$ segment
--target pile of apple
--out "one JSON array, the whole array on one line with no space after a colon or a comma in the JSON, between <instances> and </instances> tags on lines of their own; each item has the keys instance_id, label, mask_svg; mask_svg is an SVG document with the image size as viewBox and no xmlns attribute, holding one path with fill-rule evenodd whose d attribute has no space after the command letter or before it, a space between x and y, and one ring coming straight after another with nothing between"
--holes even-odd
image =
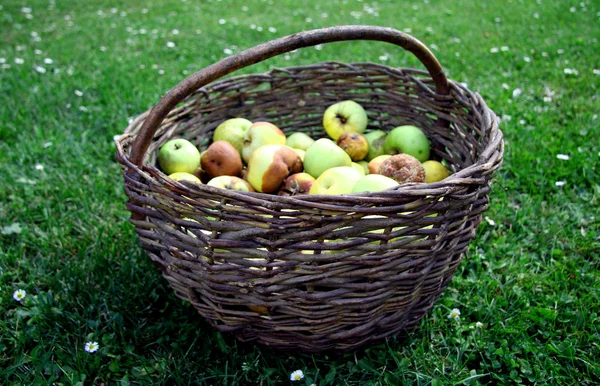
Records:
<instances>
[{"instance_id":1,"label":"pile of apple","mask_svg":"<svg viewBox=\"0 0 600 386\"><path fill-rule=\"evenodd\" d=\"M399 126L387 133L382 130L366 132L368 117L363 107L354 101L347 100L330 105L323 114L323 126L329 138L314 139L302 132L294 132L288 136L271 122L252 122L244 118L234 118L224 121L215 129L210 146L202 152L191 142L182 138L169 140L159 149L158 160L160 168L174 180L184 180L227 189L275 194L289 196L301 194L327 194L332 195L384 190L404 183L437 182L449 176L449 171L442 163L430 159L430 141L419 127L409 125Z\"/></svg>"}]
</instances>

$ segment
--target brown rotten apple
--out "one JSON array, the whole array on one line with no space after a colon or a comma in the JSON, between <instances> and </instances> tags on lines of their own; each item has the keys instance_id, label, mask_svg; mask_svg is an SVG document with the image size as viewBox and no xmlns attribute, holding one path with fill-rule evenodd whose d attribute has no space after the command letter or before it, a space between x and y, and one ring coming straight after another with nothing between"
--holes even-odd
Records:
<instances>
[{"instance_id":1,"label":"brown rotten apple","mask_svg":"<svg viewBox=\"0 0 600 386\"><path fill-rule=\"evenodd\" d=\"M247 179L257 192L273 193L278 191L285 178L292 174L301 172L303 169L303 164L301 158L292 148L285 145L273 144L261 146L254 150L248 162L248 168Z\"/></svg>"},{"instance_id":2,"label":"brown rotten apple","mask_svg":"<svg viewBox=\"0 0 600 386\"><path fill-rule=\"evenodd\" d=\"M301 173L296 173L289 176L284 180L279 190L278 195L283 196L292 196L300 194L308 194L312 185L316 179L307 173L303 172Z\"/></svg>"},{"instance_id":3,"label":"brown rotten apple","mask_svg":"<svg viewBox=\"0 0 600 386\"><path fill-rule=\"evenodd\" d=\"M368 153L369 149L369 144L367 138L361 134L348 132L343 134L339 137L337 141L337 145L345 151L350 157L354 161L359 161L365 158Z\"/></svg>"},{"instance_id":4,"label":"brown rotten apple","mask_svg":"<svg viewBox=\"0 0 600 386\"><path fill-rule=\"evenodd\" d=\"M207 150L202 153L201 160L201 168L212 178L223 175L234 176L240 176L243 166L240 154L239 153L234 146L223 140L212 143Z\"/></svg>"},{"instance_id":5,"label":"brown rotten apple","mask_svg":"<svg viewBox=\"0 0 600 386\"><path fill-rule=\"evenodd\" d=\"M379 174L389 177L401 184L403 183L416 182L420 183L425 182L425 170L418 159L408 154L397 154L385 160L379 168Z\"/></svg>"}]
</instances>

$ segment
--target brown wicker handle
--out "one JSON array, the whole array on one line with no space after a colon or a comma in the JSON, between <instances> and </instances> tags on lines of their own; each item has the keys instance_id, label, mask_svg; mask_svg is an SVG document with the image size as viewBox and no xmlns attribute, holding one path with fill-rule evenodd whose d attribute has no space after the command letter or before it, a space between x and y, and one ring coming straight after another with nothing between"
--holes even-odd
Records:
<instances>
[{"instance_id":1,"label":"brown wicker handle","mask_svg":"<svg viewBox=\"0 0 600 386\"><path fill-rule=\"evenodd\" d=\"M431 51L421 42L412 36L391 28L372 26L351 25L325 28L305 31L280 38L259 45L223 59L186 78L172 89L152 108L144 122L132 146L130 161L140 167L145 154L157 129L163 120L175 106L201 87L239 69L296 49L330 42L356 40L370 40L386 42L397 45L414 54L424 64L435 84L437 94L448 95L450 90L448 81L441 66Z\"/></svg>"}]
</instances>

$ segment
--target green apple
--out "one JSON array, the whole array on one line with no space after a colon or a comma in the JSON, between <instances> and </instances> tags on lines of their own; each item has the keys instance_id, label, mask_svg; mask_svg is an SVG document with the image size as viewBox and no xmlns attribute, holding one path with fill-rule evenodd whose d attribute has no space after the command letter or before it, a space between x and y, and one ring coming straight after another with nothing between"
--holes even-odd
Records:
<instances>
[{"instance_id":1,"label":"green apple","mask_svg":"<svg viewBox=\"0 0 600 386\"><path fill-rule=\"evenodd\" d=\"M363 134L367 126L368 120L367 114L362 106L356 102L351 100L346 100L334 104L328 107L325 111L323 117L323 126L328 135L335 141L344 133L349 132Z\"/></svg>"},{"instance_id":2,"label":"green apple","mask_svg":"<svg viewBox=\"0 0 600 386\"><path fill-rule=\"evenodd\" d=\"M364 175L368 175L370 172L368 166L369 163L366 161L364 160L360 160L362 161L358 161L357 164L361 165L364 171Z\"/></svg>"},{"instance_id":3,"label":"green apple","mask_svg":"<svg viewBox=\"0 0 600 386\"><path fill-rule=\"evenodd\" d=\"M325 170L316 180L312 185L308 194L323 194L328 195L347 194L351 192L353 187L360 179L363 175L355 169L350 166L342 166L338 167L335 167Z\"/></svg>"},{"instance_id":4,"label":"green apple","mask_svg":"<svg viewBox=\"0 0 600 386\"><path fill-rule=\"evenodd\" d=\"M301 149L293 148L293 149L298 155L301 159L303 161L304 161L305 153L306 153L305 151Z\"/></svg>"},{"instance_id":5,"label":"green apple","mask_svg":"<svg viewBox=\"0 0 600 386\"><path fill-rule=\"evenodd\" d=\"M429 140L421 129L415 126L409 125L397 127L390 131L386 137L384 145L384 150L386 154L408 154L416 158L421 162L423 162L429 159L430 151L430 142Z\"/></svg>"},{"instance_id":6,"label":"green apple","mask_svg":"<svg viewBox=\"0 0 600 386\"><path fill-rule=\"evenodd\" d=\"M449 172L447 168L443 164L438 161L434 160L429 160L422 163L422 165L425 171L425 182L429 183L441 181L449 176Z\"/></svg>"},{"instance_id":7,"label":"green apple","mask_svg":"<svg viewBox=\"0 0 600 386\"><path fill-rule=\"evenodd\" d=\"M340 147L351 157L352 161L359 161L365 158L368 153L369 147L368 141L364 135L357 133L343 133L337 140L337 145Z\"/></svg>"},{"instance_id":8,"label":"green apple","mask_svg":"<svg viewBox=\"0 0 600 386\"><path fill-rule=\"evenodd\" d=\"M384 147L385 140L387 133L382 130L375 130L366 133L364 135L368 142L368 152L365 158L368 161L370 161L376 157L385 154Z\"/></svg>"},{"instance_id":9,"label":"green apple","mask_svg":"<svg viewBox=\"0 0 600 386\"><path fill-rule=\"evenodd\" d=\"M213 178L208 182L207 181L207 185L216 187L224 189L251 192L255 191L251 185L246 181L238 177L225 175L221 175Z\"/></svg>"},{"instance_id":10,"label":"green apple","mask_svg":"<svg viewBox=\"0 0 600 386\"><path fill-rule=\"evenodd\" d=\"M186 172L177 172L170 174L169 177L170 178L177 181L187 181L194 182L200 184L202 183L200 179L193 174Z\"/></svg>"},{"instance_id":11,"label":"green apple","mask_svg":"<svg viewBox=\"0 0 600 386\"><path fill-rule=\"evenodd\" d=\"M304 158L304 170L309 174L316 178L317 178L326 170L334 167L343 166L351 166L352 161L348 154L331 140L327 138L322 138L315 141L316 142L306 150Z\"/></svg>"},{"instance_id":12,"label":"green apple","mask_svg":"<svg viewBox=\"0 0 600 386\"><path fill-rule=\"evenodd\" d=\"M196 146L188 140L182 138L178 138L167 141L160 149L158 156L158 162L161 169L168 175L178 172L185 172L193 174L200 165L200 153Z\"/></svg>"},{"instance_id":13,"label":"green apple","mask_svg":"<svg viewBox=\"0 0 600 386\"><path fill-rule=\"evenodd\" d=\"M244 118L232 118L223 122L217 126L213 134L213 142L222 140L229 142L239 153L241 157L242 154L243 142L247 130L252 124L252 122Z\"/></svg>"},{"instance_id":14,"label":"green apple","mask_svg":"<svg viewBox=\"0 0 600 386\"><path fill-rule=\"evenodd\" d=\"M248 163L247 180L257 192L272 193L277 192L285 179L291 174L302 172L303 165L299 156L292 148L285 145L273 144L261 146L254 151Z\"/></svg>"},{"instance_id":15,"label":"green apple","mask_svg":"<svg viewBox=\"0 0 600 386\"><path fill-rule=\"evenodd\" d=\"M242 153L242 158L245 163L248 163L253 151L259 147L271 144L286 145L286 135L276 126L269 122L255 122L247 129L244 139Z\"/></svg>"},{"instance_id":16,"label":"green apple","mask_svg":"<svg viewBox=\"0 0 600 386\"><path fill-rule=\"evenodd\" d=\"M351 165L351 167L355 169L361 173L361 175L365 176L367 173L362 165L356 162L352 162Z\"/></svg>"},{"instance_id":17,"label":"green apple","mask_svg":"<svg viewBox=\"0 0 600 386\"><path fill-rule=\"evenodd\" d=\"M399 185L396 181L388 177L378 174L370 174L365 176L364 176L354 185L352 189L352 193L365 192L372 192L379 191L394 187Z\"/></svg>"},{"instance_id":18,"label":"green apple","mask_svg":"<svg viewBox=\"0 0 600 386\"><path fill-rule=\"evenodd\" d=\"M305 133L301 132L295 132L287 137L286 141L286 145L295 149L298 149L306 151L315 141L315 140Z\"/></svg>"}]
</instances>

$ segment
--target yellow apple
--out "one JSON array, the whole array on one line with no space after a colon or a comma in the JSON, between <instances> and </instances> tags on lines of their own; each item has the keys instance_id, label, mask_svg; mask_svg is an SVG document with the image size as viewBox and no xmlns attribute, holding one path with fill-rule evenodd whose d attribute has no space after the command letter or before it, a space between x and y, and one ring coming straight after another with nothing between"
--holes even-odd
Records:
<instances>
[{"instance_id":1,"label":"yellow apple","mask_svg":"<svg viewBox=\"0 0 600 386\"><path fill-rule=\"evenodd\" d=\"M363 176L360 172L350 166L342 166L338 167L335 167L325 170L316 180L312 185L309 194L324 194L329 195L346 194L351 192L353 187Z\"/></svg>"},{"instance_id":2,"label":"yellow apple","mask_svg":"<svg viewBox=\"0 0 600 386\"><path fill-rule=\"evenodd\" d=\"M349 132L363 134L367 126L368 120L367 114L362 106L356 102L351 100L346 100L334 104L328 107L325 111L323 117L323 126L328 135L335 141L344 133Z\"/></svg>"},{"instance_id":3,"label":"yellow apple","mask_svg":"<svg viewBox=\"0 0 600 386\"><path fill-rule=\"evenodd\" d=\"M264 145L254 150L248 164L247 180L257 192L273 193L278 191L285 178L292 174L302 172L303 167L302 161L298 155L292 148L285 145L272 144L270 145Z\"/></svg>"},{"instance_id":4,"label":"yellow apple","mask_svg":"<svg viewBox=\"0 0 600 386\"><path fill-rule=\"evenodd\" d=\"M422 165L425 171L425 182L428 183L437 182L442 180L446 178L450 175L448 170L443 164L438 161L434 160L429 160L422 163Z\"/></svg>"}]
</instances>

